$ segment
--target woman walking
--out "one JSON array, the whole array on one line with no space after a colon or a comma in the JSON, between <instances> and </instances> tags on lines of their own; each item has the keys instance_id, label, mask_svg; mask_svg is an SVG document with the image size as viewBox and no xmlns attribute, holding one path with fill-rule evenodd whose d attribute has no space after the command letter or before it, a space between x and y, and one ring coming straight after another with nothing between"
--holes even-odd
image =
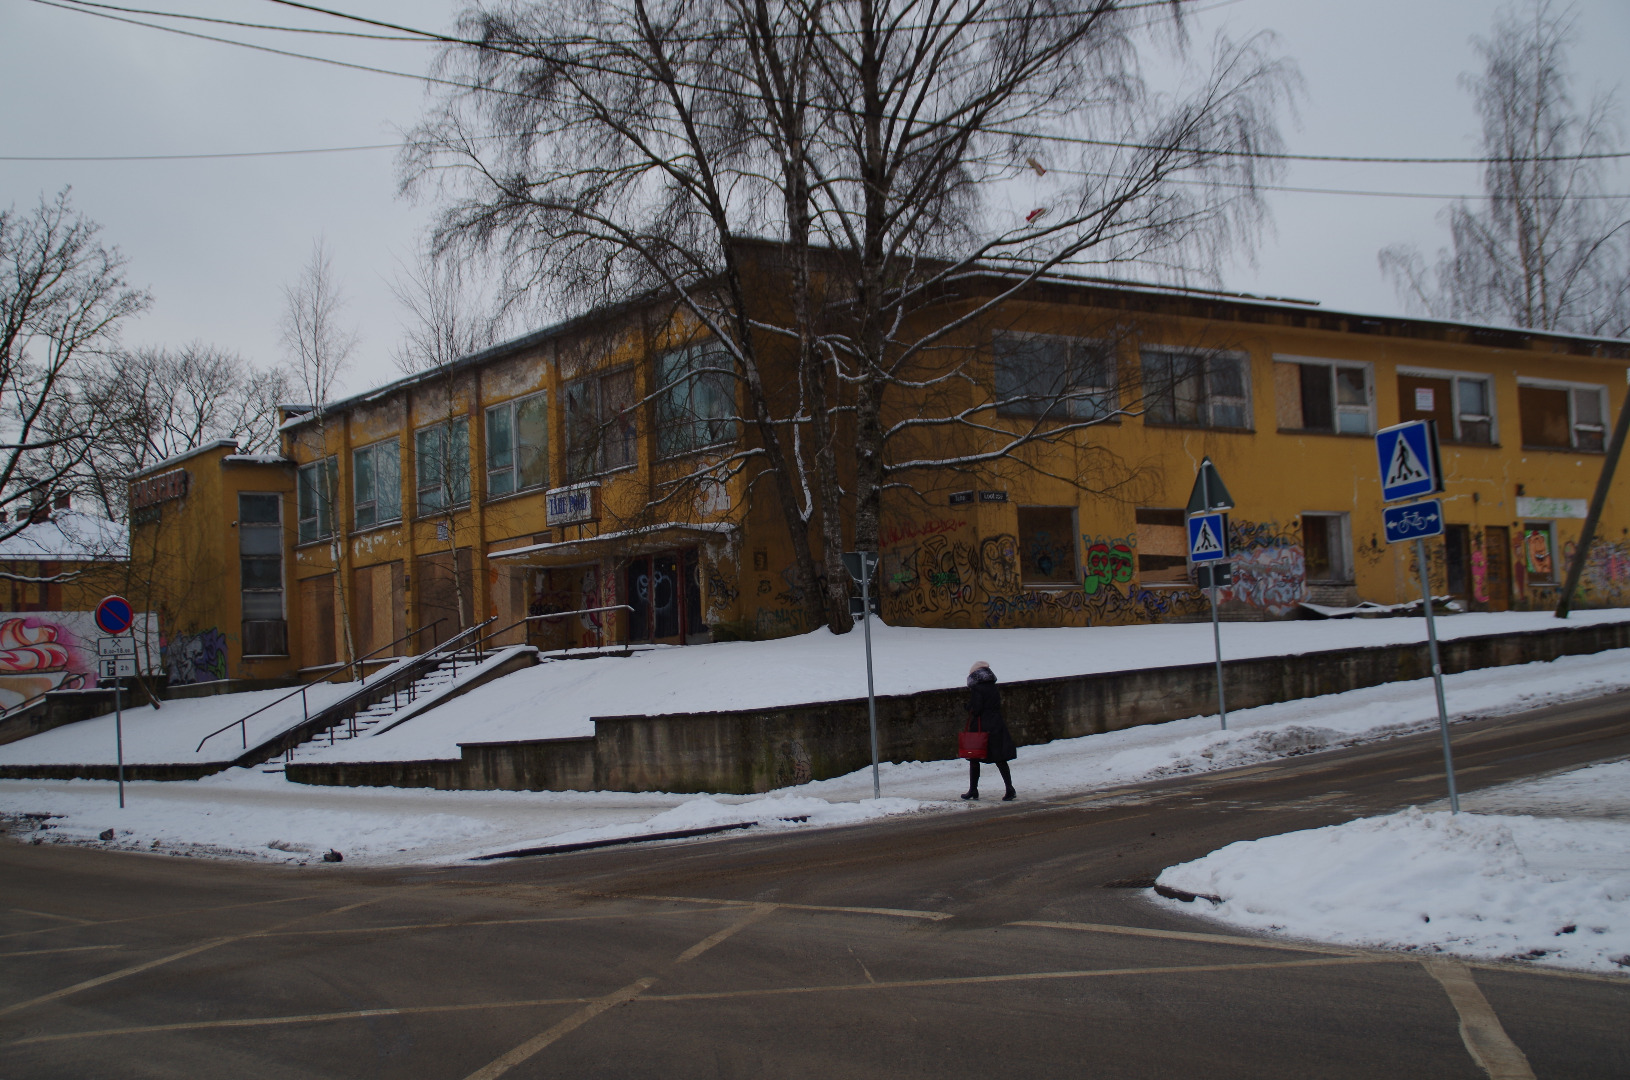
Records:
<instances>
[{"instance_id":1,"label":"woman walking","mask_svg":"<svg viewBox=\"0 0 1630 1080\"><path fill-rule=\"evenodd\" d=\"M1004 802L1016 799L1008 762L1016 758L1016 748L1003 719L996 677L986 661L975 661L966 680L970 690L968 731L984 731L988 737L985 762L995 764L1005 784ZM960 797L965 800L977 800L981 759L969 759L970 777L969 790Z\"/></svg>"}]
</instances>

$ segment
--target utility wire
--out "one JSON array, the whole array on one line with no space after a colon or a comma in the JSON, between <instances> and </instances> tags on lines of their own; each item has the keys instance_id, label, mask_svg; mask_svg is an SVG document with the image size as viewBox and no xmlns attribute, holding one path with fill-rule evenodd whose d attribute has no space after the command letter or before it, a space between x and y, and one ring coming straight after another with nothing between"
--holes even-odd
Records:
<instances>
[{"instance_id":1,"label":"utility wire","mask_svg":"<svg viewBox=\"0 0 1630 1080\"><path fill-rule=\"evenodd\" d=\"M990 134L1115 149L1192 152L1201 155L1269 160L1365 164L1476 164L1620 159L1630 158L1630 152L1512 157L1418 157L1298 154L1220 149L1190 149L1121 141L993 128L986 129ZM409 73L269 47L136 20L80 6L77 0L32 0L43 5L212 42L238 46L275 55L312 61L339 67L474 91L526 97L522 93L426 75ZM429 39L476 48L491 48L479 43L323 9L289 0L268 1L331 15L340 18L421 35ZM593 71L625 77L642 78L622 71L611 71L578 61L569 63ZM690 88L728 95L748 97L744 92L685 84ZM826 106L842 113L849 110Z\"/></svg>"},{"instance_id":2,"label":"utility wire","mask_svg":"<svg viewBox=\"0 0 1630 1080\"><path fill-rule=\"evenodd\" d=\"M293 33L398 42L427 43L422 36L384 35L353 31L329 30L247 22L175 12L125 7L86 0L63 0L75 6L131 14L201 22L252 29L269 30Z\"/></svg>"}]
</instances>

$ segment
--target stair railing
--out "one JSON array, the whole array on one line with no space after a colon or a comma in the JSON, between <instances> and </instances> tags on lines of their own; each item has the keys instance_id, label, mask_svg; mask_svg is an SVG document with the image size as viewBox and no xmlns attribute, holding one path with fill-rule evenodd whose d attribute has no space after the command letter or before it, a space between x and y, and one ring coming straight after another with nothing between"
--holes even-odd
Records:
<instances>
[{"instance_id":1,"label":"stair railing","mask_svg":"<svg viewBox=\"0 0 1630 1080\"><path fill-rule=\"evenodd\" d=\"M305 684L288 694L204 736L195 749L195 753L200 751L205 742L235 726L239 727L243 749L247 749L246 721L297 696L301 696L303 720L310 720L309 700L306 696L307 689L316 683ZM496 620L495 616L482 623L472 626L412 659L415 665L444 655L450 650L456 651L463 639ZM377 682L372 686L362 686L356 691L324 708L337 711L376 691L378 686ZM349 716L354 736L355 709ZM454 659L454 675L456 678L456 654Z\"/></svg>"},{"instance_id":2,"label":"stair railing","mask_svg":"<svg viewBox=\"0 0 1630 1080\"><path fill-rule=\"evenodd\" d=\"M517 621L483 636L483 643L509 631L533 621L553 620L573 616L616 610L635 610L630 604L614 604L598 607L561 612L554 612L527 616ZM601 642L603 646L605 633L603 625L600 629Z\"/></svg>"},{"instance_id":3,"label":"stair railing","mask_svg":"<svg viewBox=\"0 0 1630 1080\"><path fill-rule=\"evenodd\" d=\"M360 682L365 681L366 675L361 669L361 665L369 661L378 654L418 635L427 630L432 630L442 622L447 620L445 616L434 620L430 623L412 630L393 641L379 647L362 656L355 659L351 664L354 679ZM402 659L393 656L388 659Z\"/></svg>"}]
</instances>

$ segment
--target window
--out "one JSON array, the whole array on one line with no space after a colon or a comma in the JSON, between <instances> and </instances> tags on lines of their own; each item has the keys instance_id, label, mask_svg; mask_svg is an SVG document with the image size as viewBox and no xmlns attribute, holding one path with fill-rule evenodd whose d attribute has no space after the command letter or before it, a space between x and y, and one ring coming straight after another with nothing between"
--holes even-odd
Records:
<instances>
[{"instance_id":1,"label":"window","mask_svg":"<svg viewBox=\"0 0 1630 1080\"><path fill-rule=\"evenodd\" d=\"M1276 401L1279 427L1286 430L1346 434L1368 434L1372 432L1370 370L1369 365L1326 361L1280 360L1275 363Z\"/></svg>"},{"instance_id":2,"label":"window","mask_svg":"<svg viewBox=\"0 0 1630 1080\"><path fill-rule=\"evenodd\" d=\"M1604 445L1605 391L1603 387L1560 384L1537 384L1519 383L1518 395L1522 440L1524 447L1600 451Z\"/></svg>"},{"instance_id":3,"label":"window","mask_svg":"<svg viewBox=\"0 0 1630 1080\"><path fill-rule=\"evenodd\" d=\"M1149 349L1142 352L1142 378L1146 407L1146 420L1157 423L1190 426L1249 429L1251 425L1247 359L1236 354L1200 353Z\"/></svg>"},{"instance_id":4,"label":"window","mask_svg":"<svg viewBox=\"0 0 1630 1080\"><path fill-rule=\"evenodd\" d=\"M358 530L401 519L400 449L398 439L392 438L355 451L353 457L354 526Z\"/></svg>"},{"instance_id":5,"label":"window","mask_svg":"<svg viewBox=\"0 0 1630 1080\"><path fill-rule=\"evenodd\" d=\"M1339 583L1351 583L1353 579L1348 538L1349 533L1347 515L1343 513L1304 513L1301 518L1303 546L1307 581L1312 582Z\"/></svg>"},{"instance_id":6,"label":"window","mask_svg":"<svg viewBox=\"0 0 1630 1080\"><path fill-rule=\"evenodd\" d=\"M452 420L418 430L415 434L417 513L426 514L469 503L469 447L467 418L460 417Z\"/></svg>"},{"instance_id":7,"label":"window","mask_svg":"<svg viewBox=\"0 0 1630 1080\"><path fill-rule=\"evenodd\" d=\"M1142 585L1188 585L1186 514L1182 508L1136 508L1135 515L1139 580Z\"/></svg>"},{"instance_id":8,"label":"window","mask_svg":"<svg viewBox=\"0 0 1630 1080\"><path fill-rule=\"evenodd\" d=\"M242 647L245 655L282 655L288 652L283 590L282 557L283 542L280 512L281 497L274 493L240 493L238 497L238 530L240 550L240 582L242 606Z\"/></svg>"},{"instance_id":9,"label":"window","mask_svg":"<svg viewBox=\"0 0 1630 1080\"><path fill-rule=\"evenodd\" d=\"M337 458L330 456L322 461L301 466L297 473L298 523L298 539L301 544L331 537L334 532L334 517L333 510L338 491Z\"/></svg>"},{"instance_id":10,"label":"window","mask_svg":"<svg viewBox=\"0 0 1630 1080\"><path fill-rule=\"evenodd\" d=\"M489 408L486 412L487 497L497 497L517 491L547 486L549 479L547 394L540 393Z\"/></svg>"},{"instance_id":11,"label":"window","mask_svg":"<svg viewBox=\"0 0 1630 1080\"><path fill-rule=\"evenodd\" d=\"M1018 512L1021 581L1027 585L1076 586L1080 584L1077 568L1074 509L1069 507L1019 507Z\"/></svg>"},{"instance_id":12,"label":"window","mask_svg":"<svg viewBox=\"0 0 1630 1080\"><path fill-rule=\"evenodd\" d=\"M1553 527L1551 523L1528 521L1522 525L1522 557L1529 584L1547 584L1556 582Z\"/></svg>"},{"instance_id":13,"label":"window","mask_svg":"<svg viewBox=\"0 0 1630 1080\"><path fill-rule=\"evenodd\" d=\"M1108 343L1079 338L1033 334L997 333L993 339L997 416L1002 417L1042 418L1064 420L1086 420L1110 417L1118 407L1113 350Z\"/></svg>"},{"instance_id":14,"label":"window","mask_svg":"<svg viewBox=\"0 0 1630 1080\"><path fill-rule=\"evenodd\" d=\"M656 365L658 455L670 457L733 441L736 409L733 366L729 354L719 347L697 346L670 351L658 358Z\"/></svg>"},{"instance_id":15,"label":"window","mask_svg":"<svg viewBox=\"0 0 1630 1080\"><path fill-rule=\"evenodd\" d=\"M1488 444L1493 443L1492 398L1490 381L1486 376L1409 374L1399 373L1400 421L1435 420L1440 438L1461 443Z\"/></svg>"},{"instance_id":16,"label":"window","mask_svg":"<svg viewBox=\"0 0 1630 1080\"><path fill-rule=\"evenodd\" d=\"M565 389L568 482L630 466L636 463L635 389L633 369L626 368L609 374L591 376L568 384Z\"/></svg>"}]
</instances>

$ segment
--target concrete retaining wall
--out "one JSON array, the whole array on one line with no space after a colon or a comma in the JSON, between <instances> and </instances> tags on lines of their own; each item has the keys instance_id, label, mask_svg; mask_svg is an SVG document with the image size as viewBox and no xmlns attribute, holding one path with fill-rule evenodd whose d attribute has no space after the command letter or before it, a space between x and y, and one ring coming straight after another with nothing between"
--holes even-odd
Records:
<instances>
[{"instance_id":1,"label":"concrete retaining wall","mask_svg":"<svg viewBox=\"0 0 1630 1080\"><path fill-rule=\"evenodd\" d=\"M319 785L432 787L452 789L603 790L751 793L846 774L870 762L867 710L864 698L758 710L596 718L594 737L462 745L460 759L365 763L291 763L288 780ZM1209 713L1215 711L1214 667L1201 664L1002 684L1004 711L1016 743L1027 745ZM1223 666L1230 708L1245 708L1429 676L1430 666L1424 643L1232 661ZM1630 622L1456 639L1440 643L1443 669L1450 673L1630 647ZM888 761L932 760L950 757L964 718L965 690L959 688L877 699L880 753Z\"/></svg>"}]
</instances>

